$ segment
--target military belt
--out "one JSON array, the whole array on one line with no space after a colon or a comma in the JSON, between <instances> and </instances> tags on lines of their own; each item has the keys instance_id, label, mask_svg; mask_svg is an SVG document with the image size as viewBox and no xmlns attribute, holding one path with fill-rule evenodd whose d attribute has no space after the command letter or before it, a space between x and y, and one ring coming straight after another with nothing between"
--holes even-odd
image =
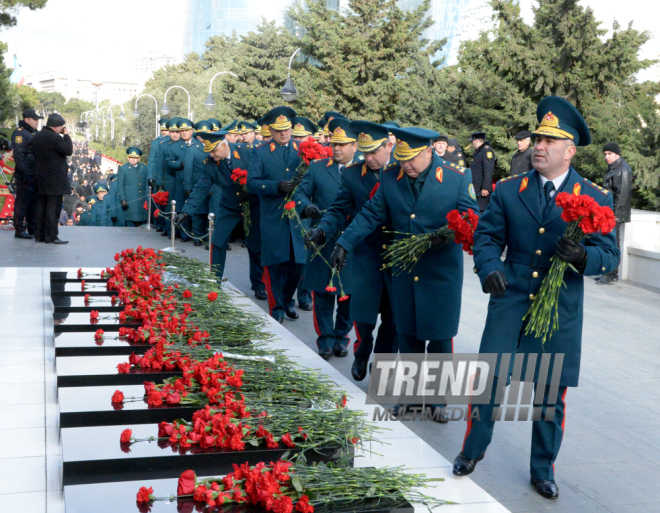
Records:
<instances>
[{"instance_id":1,"label":"military belt","mask_svg":"<svg viewBox=\"0 0 660 513\"><path fill-rule=\"evenodd\" d=\"M529 266L535 268L549 269L551 266L551 258L549 257L536 254L531 254L507 249L506 260L511 262Z\"/></svg>"}]
</instances>

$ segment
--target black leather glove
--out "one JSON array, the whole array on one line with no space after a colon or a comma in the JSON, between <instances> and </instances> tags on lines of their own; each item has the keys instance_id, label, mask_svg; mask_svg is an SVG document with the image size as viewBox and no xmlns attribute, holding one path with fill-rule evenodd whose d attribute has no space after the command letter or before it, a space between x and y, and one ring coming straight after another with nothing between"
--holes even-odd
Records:
<instances>
[{"instance_id":1,"label":"black leather glove","mask_svg":"<svg viewBox=\"0 0 660 513\"><path fill-rule=\"evenodd\" d=\"M490 273L486 278L483 287L483 291L489 294L493 297L501 297L505 292L508 284L504 272L498 270Z\"/></svg>"},{"instance_id":2,"label":"black leather glove","mask_svg":"<svg viewBox=\"0 0 660 513\"><path fill-rule=\"evenodd\" d=\"M184 190L184 195L185 199L188 199L190 196L192 191L186 190L185 192Z\"/></svg>"},{"instance_id":3,"label":"black leather glove","mask_svg":"<svg viewBox=\"0 0 660 513\"><path fill-rule=\"evenodd\" d=\"M111 217L111 221L114 223L116 223L118 218L116 217Z\"/></svg>"},{"instance_id":4,"label":"black leather glove","mask_svg":"<svg viewBox=\"0 0 660 513\"><path fill-rule=\"evenodd\" d=\"M295 187L295 186L294 182L287 180L285 180L278 183L278 193L283 194L285 194L291 192Z\"/></svg>"},{"instance_id":5,"label":"black leather glove","mask_svg":"<svg viewBox=\"0 0 660 513\"><path fill-rule=\"evenodd\" d=\"M245 192L239 192L237 195L240 203L248 203L252 196L252 194Z\"/></svg>"},{"instance_id":6,"label":"black leather glove","mask_svg":"<svg viewBox=\"0 0 660 513\"><path fill-rule=\"evenodd\" d=\"M296 186L301 184L300 183L304 180L303 179L304 176L297 173L296 173L293 178L292 181Z\"/></svg>"},{"instance_id":7,"label":"black leather glove","mask_svg":"<svg viewBox=\"0 0 660 513\"><path fill-rule=\"evenodd\" d=\"M305 244L308 248L312 249L313 244L317 247L321 246L325 241L325 234L322 229L318 228L311 228L305 236Z\"/></svg>"},{"instance_id":8,"label":"black leather glove","mask_svg":"<svg viewBox=\"0 0 660 513\"><path fill-rule=\"evenodd\" d=\"M155 185L155 180L153 179L148 179L147 181L147 185L150 187L154 187Z\"/></svg>"},{"instance_id":9,"label":"black leather glove","mask_svg":"<svg viewBox=\"0 0 660 513\"><path fill-rule=\"evenodd\" d=\"M442 247L446 246L450 242L454 240L455 236L455 231L451 230L445 232L444 233L442 229L438 229L431 234L430 241L432 245L439 245Z\"/></svg>"},{"instance_id":10,"label":"black leather glove","mask_svg":"<svg viewBox=\"0 0 660 513\"><path fill-rule=\"evenodd\" d=\"M125 200L121 200L121 202L120 202L122 210L126 211L127 210L129 209L129 206L127 201Z\"/></svg>"},{"instance_id":11,"label":"black leather glove","mask_svg":"<svg viewBox=\"0 0 660 513\"><path fill-rule=\"evenodd\" d=\"M174 224L179 228L182 224L189 216L186 212L182 212L178 214L177 214L174 220Z\"/></svg>"},{"instance_id":12,"label":"black leather glove","mask_svg":"<svg viewBox=\"0 0 660 513\"><path fill-rule=\"evenodd\" d=\"M322 213L320 209L315 205L314 204L310 204L305 207L305 208L303 212L304 216L310 219L319 219L322 217Z\"/></svg>"},{"instance_id":13,"label":"black leather glove","mask_svg":"<svg viewBox=\"0 0 660 513\"><path fill-rule=\"evenodd\" d=\"M208 194L207 192L207 197L209 197L209 198L213 196L213 190L209 190Z\"/></svg>"},{"instance_id":14,"label":"black leather glove","mask_svg":"<svg viewBox=\"0 0 660 513\"><path fill-rule=\"evenodd\" d=\"M581 273L585 271L587 259L587 253L585 248L581 244L570 239L565 236L563 236L559 241L556 247L556 254L559 259L567 263L572 265Z\"/></svg>"},{"instance_id":15,"label":"black leather glove","mask_svg":"<svg viewBox=\"0 0 660 513\"><path fill-rule=\"evenodd\" d=\"M347 256L347 251L341 246L337 244L334 249L330 257L330 262L332 267L337 268L335 269L340 270L344 267Z\"/></svg>"}]
</instances>

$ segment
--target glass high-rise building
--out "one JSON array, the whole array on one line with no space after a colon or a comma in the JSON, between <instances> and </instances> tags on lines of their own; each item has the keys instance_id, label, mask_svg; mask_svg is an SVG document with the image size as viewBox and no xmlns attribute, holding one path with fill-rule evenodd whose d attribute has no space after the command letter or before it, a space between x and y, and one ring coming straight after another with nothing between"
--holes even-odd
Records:
<instances>
[{"instance_id":1,"label":"glass high-rise building","mask_svg":"<svg viewBox=\"0 0 660 513\"><path fill-rule=\"evenodd\" d=\"M262 19L273 20L295 33L297 29L286 16L286 11L294 4L304 5L306 0L216 0L188 0L188 5L184 39L184 54L194 51L200 54L204 52L206 39L215 35L230 35L235 32L240 36L256 30ZM424 37L430 40L440 40L447 37L448 42L436 58L445 57L447 65L456 63L460 43L465 40L476 38L480 31L489 29L492 25L492 9L489 4L483 0L432 0L429 14L435 22L425 33ZM348 0L327 0L328 6L333 9L340 10L348 9ZM399 0L399 6L403 9L414 9L422 4L423 0ZM513 0L516 4L520 0Z\"/></svg>"}]
</instances>

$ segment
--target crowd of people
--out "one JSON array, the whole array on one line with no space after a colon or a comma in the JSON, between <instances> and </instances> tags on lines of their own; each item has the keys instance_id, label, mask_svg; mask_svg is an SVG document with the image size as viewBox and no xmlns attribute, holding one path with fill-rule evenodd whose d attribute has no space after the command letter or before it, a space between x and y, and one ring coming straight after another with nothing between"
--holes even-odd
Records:
<instances>
[{"instance_id":1,"label":"crowd of people","mask_svg":"<svg viewBox=\"0 0 660 513\"><path fill-rule=\"evenodd\" d=\"M566 354L556 402L549 403L547 386L542 406L555 408L555 418L533 421L531 481L537 492L548 499L558 497L553 465L562 442L566 387L578 386L584 276L599 276L599 283L616 282L620 228L629 221L632 174L615 142L602 148L608 168L603 188L581 177L571 164L578 147L591 144L590 130L576 108L563 98L547 97L537 108L538 128L518 133L509 177L493 184L496 156L484 132L472 133L473 158L469 163L457 140L428 129L350 119L330 110L318 122L299 116L290 106L275 107L254 123L235 120L223 127L217 118L196 122L178 117L160 120L161 135L152 142L147 165L140 162L142 151L134 146L127 149L127 162L115 173L101 172L97 155L83 143L72 143L60 115L51 115L42 131L35 133L38 115L28 110L13 139L20 188L37 194L36 225L30 223L23 196L17 199L16 237L58 243L57 223L96 226L138 226L147 220L147 208L177 212L175 223L156 215L159 232L201 245L207 236L209 211L216 215L216 228L210 241L211 262L219 279L224 275L226 253L236 229L242 229L249 260L249 276L256 298L268 300L269 314L279 322L298 319L294 294L303 310L312 310L319 355L325 359L348 356L349 332L354 329L352 377L358 382L366 378L371 353L452 353L460 319L464 256L459 245L443 232L449 211L474 212L480 218L474 237L474 271L485 293L491 295L481 352L556 353ZM551 267L552 257L571 265L559 300L559 328L544 343L523 331L523 317ZM579 243L565 236L566 224L553 198L561 192L589 196L599 205L613 208L617 233L595 234ZM469 422L464 447L454 462L454 475L469 475L484 456L493 432L493 421L485 415ZM402 235L431 235L428 249L417 259L411 272L391 273L382 254ZM307 172L298 171L305 148L314 147ZM448 420L443 412L433 418L442 424ZM397 404L392 411L405 414L406 406ZM444 412L445 404L425 405ZM36 174L36 188L28 179Z\"/></svg>"}]
</instances>

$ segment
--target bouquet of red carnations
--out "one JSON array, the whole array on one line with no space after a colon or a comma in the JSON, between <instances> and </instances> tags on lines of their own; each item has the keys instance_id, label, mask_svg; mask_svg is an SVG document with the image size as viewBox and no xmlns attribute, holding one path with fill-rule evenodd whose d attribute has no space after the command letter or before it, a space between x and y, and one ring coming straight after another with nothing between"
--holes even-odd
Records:
<instances>
[{"instance_id":1,"label":"bouquet of red carnations","mask_svg":"<svg viewBox=\"0 0 660 513\"><path fill-rule=\"evenodd\" d=\"M556 194L555 203L563 209L562 218L568 224L564 235L575 242L579 242L595 233L608 234L615 228L615 218L611 209L606 206L600 206L594 199L587 195L579 195L564 192ZM543 280L540 288L523 320L528 320L526 327L525 334L532 333L544 343L558 327L558 310L559 296L564 280L564 274L569 264L553 256L550 270Z\"/></svg>"},{"instance_id":2,"label":"bouquet of red carnations","mask_svg":"<svg viewBox=\"0 0 660 513\"><path fill-rule=\"evenodd\" d=\"M450 211L447 216L447 224L434 232L419 235L403 234L408 236L395 242L383 253L384 261L383 269L397 266L395 274L398 275L405 271L410 272L422 255L433 245L433 241L439 239L448 241L453 239L457 244L461 244L464 251L472 255L474 233L478 224L479 216L470 209L466 213L461 213L457 210Z\"/></svg>"},{"instance_id":3,"label":"bouquet of red carnations","mask_svg":"<svg viewBox=\"0 0 660 513\"><path fill-rule=\"evenodd\" d=\"M231 175L231 178L237 188L237 192L240 193L247 194L247 177L248 173L245 169L235 168ZM245 235L249 235L251 223L250 213L249 200L241 202L243 209L243 223Z\"/></svg>"},{"instance_id":4,"label":"bouquet of red carnations","mask_svg":"<svg viewBox=\"0 0 660 513\"><path fill-rule=\"evenodd\" d=\"M430 507L453 503L422 494L415 488L427 488L429 483L443 481L443 478L428 478L423 474L409 474L402 468L357 468L320 464L313 466L298 465L281 460L267 464L262 461L251 467L248 463L233 466L235 471L225 476L199 479L193 470L186 470L179 478L176 499L191 500L201 505L218 506L231 503L256 505L277 513L312 513L317 506L366 500L401 499L423 503ZM153 487L141 487L137 494L137 503L149 503L156 500L171 500L175 496L155 497Z\"/></svg>"},{"instance_id":5,"label":"bouquet of red carnations","mask_svg":"<svg viewBox=\"0 0 660 513\"><path fill-rule=\"evenodd\" d=\"M161 206L167 205L169 201L169 192L165 191L160 191L152 195L152 197L155 204Z\"/></svg>"},{"instance_id":6,"label":"bouquet of red carnations","mask_svg":"<svg viewBox=\"0 0 660 513\"><path fill-rule=\"evenodd\" d=\"M314 160L326 158L330 158L333 156L332 149L319 144L313 137L309 137L300 143L299 142L298 154L302 161L299 165L294 175L294 180L301 180L309 169L310 163ZM292 191L287 194L284 201L284 206L290 203L298 185L296 185ZM283 213L283 218L286 213L286 209Z\"/></svg>"}]
</instances>

